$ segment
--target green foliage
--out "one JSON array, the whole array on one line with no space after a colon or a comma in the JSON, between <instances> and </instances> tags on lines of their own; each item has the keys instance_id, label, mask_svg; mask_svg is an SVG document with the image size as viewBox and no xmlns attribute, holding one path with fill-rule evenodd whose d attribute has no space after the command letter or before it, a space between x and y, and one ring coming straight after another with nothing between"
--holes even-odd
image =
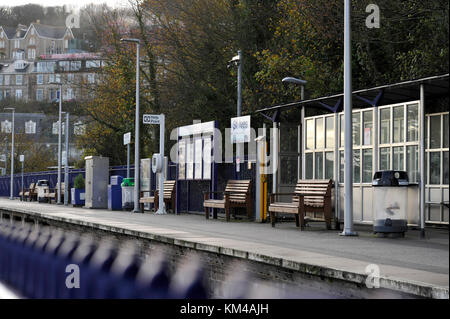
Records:
<instances>
[{"instance_id":1,"label":"green foliage","mask_svg":"<svg viewBox=\"0 0 450 319\"><path fill-rule=\"evenodd\" d=\"M79 176L78 174L74 180L74 188L77 189L84 189L85 187L85 179L84 179L82 174L80 172Z\"/></svg>"}]
</instances>

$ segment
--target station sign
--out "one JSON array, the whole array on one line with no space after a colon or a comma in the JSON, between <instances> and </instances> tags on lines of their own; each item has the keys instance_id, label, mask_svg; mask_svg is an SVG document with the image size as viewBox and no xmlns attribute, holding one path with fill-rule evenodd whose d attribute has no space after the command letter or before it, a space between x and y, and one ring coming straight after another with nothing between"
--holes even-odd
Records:
<instances>
[{"instance_id":1,"label":"station sign","mask_svg":"<svg viewBox=\"0 0 450 319\"><path fill-rule=\"evenodd\" d=\"M125 133L123 136L123 144L125 145L130 144L131 140L131 132L127 132L129 133Z\"/></svg>"},{"instance_id":2,"label":"station sign","mask_svg":"<svg viewBox=\"0 0 450 319\"><path fill-rule=\"evenodd\" d=\"M160 119L160 115L146 114L144 114L143 117L143 124L160 124L161 120Z\"/></svg>"},{"instance_id":3,"label":"station sign","mask_svg":"<svg viewBox=\"0 0 450 319\"><path fill-rule=\"evenodd\" d=\"M250 121L250 115L249 115L247 116L246 116L231 118L231 139L232 143L246 143L250 142L250 134L251 130Z\"/></svg>"}]
</instances>

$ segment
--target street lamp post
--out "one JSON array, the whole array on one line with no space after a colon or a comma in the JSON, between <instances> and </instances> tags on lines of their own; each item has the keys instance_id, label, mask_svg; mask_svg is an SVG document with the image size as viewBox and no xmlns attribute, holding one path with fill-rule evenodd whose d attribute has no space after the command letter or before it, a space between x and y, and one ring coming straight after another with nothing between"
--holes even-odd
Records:
<instances>
[{"instance_id":1,"label":"street lamp post","mask_svg":"<svg viewBox=\"0 0 450 319\"><path fill-rule=\"evenodd\" d=\"M131 38L123 38L119 41L126 42L135 43L137 47L136 50L136 102L135 128L135 156L134 171L135 175L134 180L135 184L134 189L134 208L133 212L138 214L139 210L139 173L140 175L139 168L139 141L140 137L139 132L140 117L139 112L139 88L140 90L139 83L139 68L140 60L139 62L140 41L139 39Z\"/></svg>"},{"instance_id":2,"label":"street lamp post","mask_svg":"<svg viewBox=\"0 0 450 319\"><path fill-rule=\"evenodd\" d=\"M69 112L66 112L65 136L65 146L64 175L65 184L64 195L64 205L68 206L69 190Z\"/></svg>"},{"instance_id":3,"label":"street lamp post","mask_svg":"<svg viewBox=\"0 0 450 319\"><path fill-rule=\"evenodd\" d=\"M344 144L345 145L344 152L344 195L344 229L341 235L346 236L356 236L357 234L353 229L353 174L352 170L353 162L352 119L352 106L351 57L351 26L350 22L351 14L351 4L350 0L345 0L344 3L344 121L345 125Z\"/></svg>"},{"instance_id":4,"label":"street lamp post","mask_svg":"<svg viewBox=\"0 0 450 319\"><path fill-rule=\"evenodd\" d=\"M58 131L58 174L57 179L58 187L57 204L59 205L63 204L61 202L61 170L62 162L61 164L62 154L62 144L61 146L62 140L62 84L60 84L59 93L59 110Z\"/></svg>"},{"instance_id":5,"label":"street lamp post","mask_svg":"<svg viewBox=\"0 0 450 319\"><path fill-rule=\"evenodd\" d=\"M238 67L237 82L237 117L240 117L242 112L242 51L238 49L238 55L234 56L228 63L228 67L232 66L233 65L237 65ZM240 143L236 143L236 172L240 172L240 163L241 151L241 147Z\"/></svg>"},{"instance_id":6,"label":"street lamp post","mask_svg":"<svg viewBox=\"0 0 450 319\"><path fill-rule=\"evenodd\" d=\"M57 182L58 186L57 193L58 193L57 198L57 204L59 205L63 204L61 202L61 161L62 144L61 146L62 140L62 83L58 82L50 82L50 84L58 84L59 86L59 102L58 123L58 163Z\"/></svg>"},{"instance_id":7,"label":"street lamp post","mask_svg":"<svg viewBox=\"0 0 450 319\"><path fill-rule=\"evenodd\" d=\"M10 200L13 200L13 186L14 162L14 132L15 112L15 108L9 107L7 108L3 108L6 110L11 110L12 112L12 125L11 134L12 138L11 151L11 164L10 183Z\"/></svg>"}]
</instances>

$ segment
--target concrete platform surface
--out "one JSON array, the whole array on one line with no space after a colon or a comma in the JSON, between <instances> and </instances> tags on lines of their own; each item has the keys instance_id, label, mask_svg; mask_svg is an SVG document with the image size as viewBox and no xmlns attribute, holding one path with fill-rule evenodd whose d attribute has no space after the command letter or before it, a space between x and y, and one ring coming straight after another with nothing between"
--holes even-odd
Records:
<instances>
[{"instance_id":1,"label":"concrete platform surface","mask_svg":"<svg viewBox=\"0 0 450 319\"><path fill-rule=\"evenodd\" d=\"M139 214L128 212L78 208L7 199L0 198L0 210L29 214L57 221L66 222L168 242L201 250L205 250L276 265L313 274L320 270L320 274L334 278L364 283L367 276L366 270L369 265L374 264L379 267L381 287L432 298L449 298L449 231L445 229L427 229L426 239L420 239L418 231L412 230L407 232L405 238L376 238L369 227L357 228L359 236L355 237L340 236L337 230L327 231L323 223L316 223L301 232L293 222L278 223L274 229L268 224L235 220L227 223L223 218L206 220L204 216L193 214L169 215L156 215L150 212Z\"/></svg>"}]
</instances>

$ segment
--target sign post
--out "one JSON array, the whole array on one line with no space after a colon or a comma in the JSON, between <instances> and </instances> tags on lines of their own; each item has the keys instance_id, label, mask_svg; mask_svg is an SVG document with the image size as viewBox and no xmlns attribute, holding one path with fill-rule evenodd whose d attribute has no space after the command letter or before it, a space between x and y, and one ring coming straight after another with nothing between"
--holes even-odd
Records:
<instances>
[{"instance_id":1,"label":"sign post","mask_svg":"<svg viewBox=\"0 0 450 319\"><path fill-rule=\"evenodd\" d=\"M19 161L21 162L22 171L21 182L22 197L21 199L23 202L24 196L24 155L20 155L19 157Z\"/></svg>"},{"instance_id":2,"label":"sign post","mask_svg":"<svg viewBox=\"0 0 450 319\"><path fill-rule=\"evenodd\" d=\"M153 154L152 165L152 169L154 173L159 173L159 204L158 211L154 214L167 214L164 204L164 178L165 180L164 171L164 146L165 118L164 114L157 115L147 114L143 114L143 124L160 125L160 140L159 144L160 154Z\"/></svg>"},{"instance_id":3,"label":"sign post","mask_svg":"<svg viewBox=\"0 0 450 319\"><path fill-rule=\"evenodd\" d=\"M241 150L240 143L246 143L250 142L251 131L251 127L250 122L251 118L250 115L246 116L231 118L231 140L233 144L235 143L237 144L236 151L236 172L240 172L241 154Z\"/></svg>"},{"instance_id":4,"label":"sign post","mask_svg":"<svg viewBox=\"0 0 450 319\"><path fill-rule=\"evenodd\" d=\"M123 137L123 144L126 145L127 145L127 178L131 177L130 176L130 146L131 136L131 132L127 132L129 133L125 133Z\"/></svg>"}]
</instances>

